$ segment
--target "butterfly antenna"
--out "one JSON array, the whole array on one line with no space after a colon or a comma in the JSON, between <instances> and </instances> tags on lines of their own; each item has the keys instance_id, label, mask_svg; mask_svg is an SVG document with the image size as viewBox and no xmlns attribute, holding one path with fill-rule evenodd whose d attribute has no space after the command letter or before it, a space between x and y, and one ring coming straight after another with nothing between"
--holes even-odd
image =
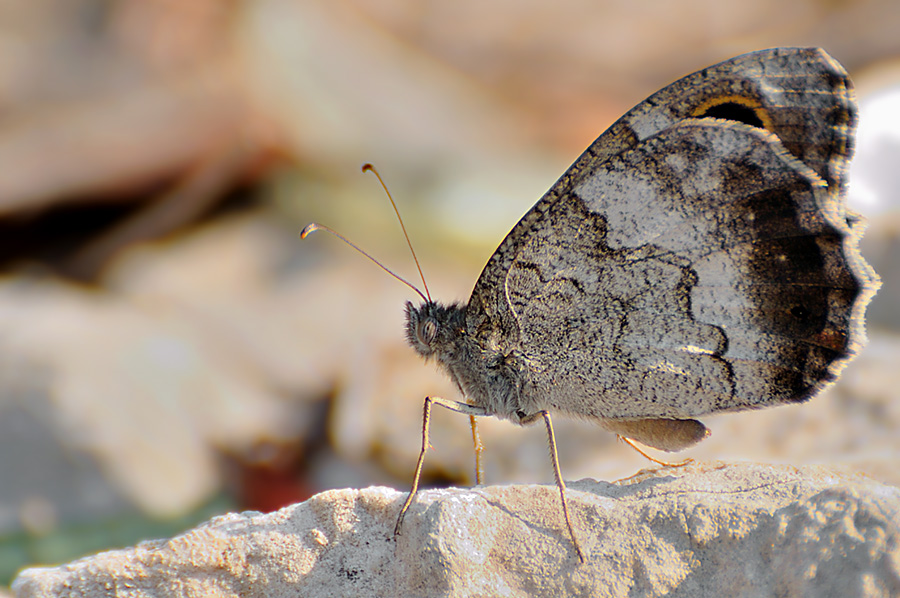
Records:
<instances>
[{"instance_id":1,"label":"butterfly antenna","mask_svg":"<svg viewBox=\"0 0 900 598\"><path fill-rule=\"evenodd\" d=\"M367 163L362 166L362 172L371 171L378 179L388 197L397 217L411 253L421 278L427 297L427 301L431 302L430 294L423 272L412 245L406 230L404 223L397 207L387 187L377 169L371 163Z\"/></svg>"},{"instance_id":2,"label":"butterfly antenna","mask_svg":"<svg viewBox=\"0 0 900 598\"><path fill-rule=\"evenodd\" d=\"M425 301L430 302L430 297L426 297L419 289L406 280L390 270L373 257L339 233L327 226L316 223L310 223L300 232L300 238L304 239L312 233L318 230L323 230L333 235L363 255L387 273L413 290Z\"/></svg>"}]
</instances>

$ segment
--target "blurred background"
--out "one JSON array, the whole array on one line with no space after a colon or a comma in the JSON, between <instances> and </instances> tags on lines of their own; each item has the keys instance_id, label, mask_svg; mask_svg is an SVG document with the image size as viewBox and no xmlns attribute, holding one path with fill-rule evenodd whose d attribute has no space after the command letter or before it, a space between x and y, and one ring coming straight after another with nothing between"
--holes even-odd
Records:
<instances>
[{"instance_id":1,"label":"blurred background","mask_svg":"<svg viewBox=\"0 0 900 598\"><path fill-rule=\"evenodd\" d=\"M416 284L417 276L393 213L374 176L359 173L363 162L376 163L398 203L435 298L466 300L485 261L509 229L601 131L642 98L689 72L741 53L774 46L822 46L847 67L856 82L862 110L857 155L851 175L851 205L872 221L862 250L885 280L868 313L870 344L833 388L806 405L707 418L713 437L677 457L827 464L900 485L900 196L900 5L894 0L817 0L723 3L715 0L438 2L403 0L0 0L0 587L22 566L63 562L88 553L175 534L218 513L234 510L273 510L331 488L385 485L407 491L419 449L422 398L427 394L459 398L447 380L404 345L402 309L412 292L324 233L301 242L297 232L312 220L332 226ZM543 431L481 419L487 483L553 483ZM650 464L597 426L557 419L560 456L565 478L618 479ZM423 482L427 485L474 484L468 418L437 409Z\"/></svg>"}]
</instances>

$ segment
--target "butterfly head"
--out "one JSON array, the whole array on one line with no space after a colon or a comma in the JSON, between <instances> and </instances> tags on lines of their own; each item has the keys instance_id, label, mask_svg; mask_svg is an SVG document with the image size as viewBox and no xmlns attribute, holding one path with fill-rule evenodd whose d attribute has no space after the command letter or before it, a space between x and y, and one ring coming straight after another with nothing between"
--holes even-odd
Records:
<instances>
[{"instance_id":1,"label":"butterfly head","mask_svg":"<svg viewBox=\"0 0 900 598\"><path fill-rule=\"evenodd\" d=\"M428 301L415 306L410 302L406 302L406 315L407 319L406 334L408 342L419 354L427 360L433 357L439 357L452 349L458 339L465 334L465 310L463 305L457 304L446 306L434 302Z\"/></svg>"}]
</instances>

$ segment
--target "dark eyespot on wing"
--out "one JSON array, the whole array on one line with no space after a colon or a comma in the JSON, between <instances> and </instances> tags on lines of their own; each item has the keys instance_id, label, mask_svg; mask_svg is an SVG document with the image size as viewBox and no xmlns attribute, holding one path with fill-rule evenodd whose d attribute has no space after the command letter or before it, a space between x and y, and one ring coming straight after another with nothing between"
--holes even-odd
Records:
<instances>
[{"instance_id":1,"label":"dark eyespot on wing","mask_svg":"<svg viewBox=\"0 0 900 598\"><path fill-rule=\"evenodd\" d=\"M697 117L709 117L738 122L759 128L765 128L763 122L755 110L749 106L734 102L727 102L710 107Z\"/></svg>"}]
</instances>

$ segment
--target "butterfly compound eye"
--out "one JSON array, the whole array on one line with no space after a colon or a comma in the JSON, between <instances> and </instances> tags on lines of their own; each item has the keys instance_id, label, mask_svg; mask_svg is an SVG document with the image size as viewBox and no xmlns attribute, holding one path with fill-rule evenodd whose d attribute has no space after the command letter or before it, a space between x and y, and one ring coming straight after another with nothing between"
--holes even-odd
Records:
<instances>
[{"instance_id":1,"label":"butterfly compound eye","mask_svg":"<svg viewBox=\"0 0 900 598\"><path fill-rule=\"evenodd\" d=\"M430 345L435 339L437 332L437 323L432 319L427 319L422 324L418 332L419 334L419 340L426 345Z\"/></svg>"}]
</instances>

